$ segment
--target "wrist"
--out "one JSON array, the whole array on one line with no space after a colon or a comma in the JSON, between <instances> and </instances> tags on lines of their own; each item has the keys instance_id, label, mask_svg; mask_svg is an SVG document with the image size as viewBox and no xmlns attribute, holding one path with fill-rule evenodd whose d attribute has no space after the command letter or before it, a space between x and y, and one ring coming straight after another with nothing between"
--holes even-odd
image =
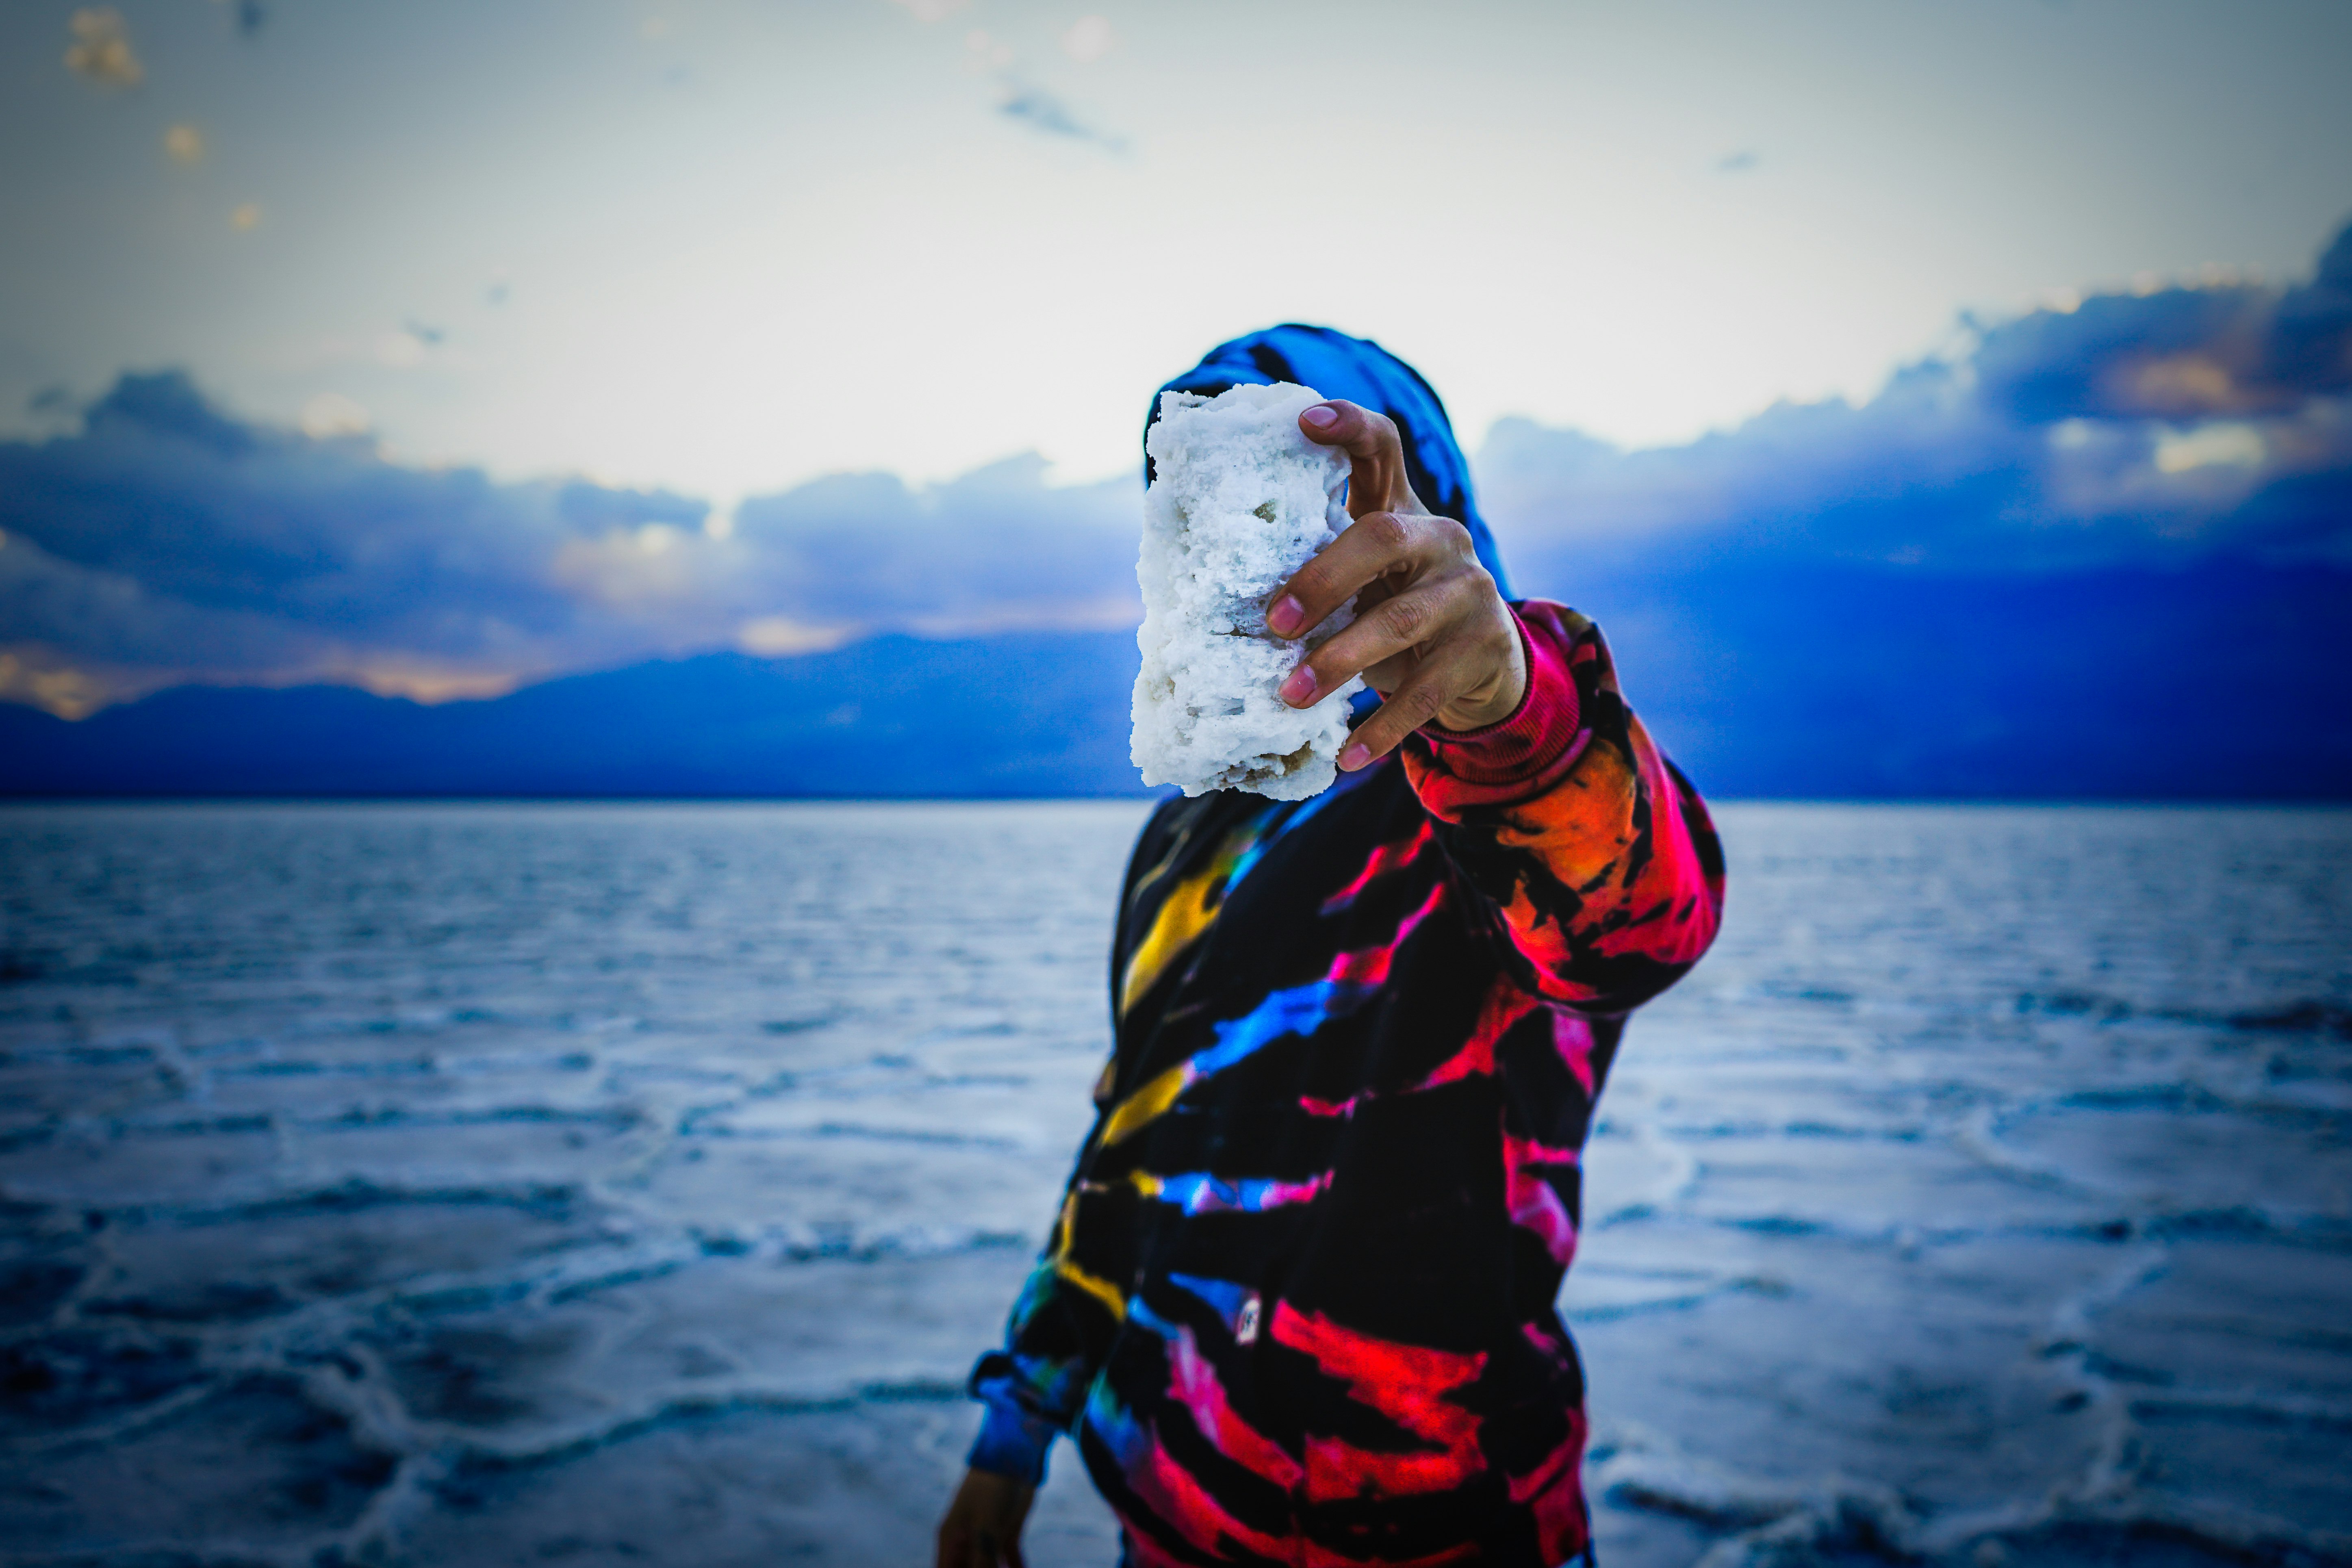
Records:
<instances>
[{"instance_id":1,"label":"wrist","mask_svg":"<svg viewBox=\"0 0 2352 1568\"><path fill-rule=\"evenodd\" d=\"M983 1396L983 1416L981 1429L965 1458L969 1469L996 1475L1033 1488L1043 1483L1048 1454L1056 1430L1050 1423L1024 1412L1009 1398Z\"/></svg>"},{"instance_id":2,"label":"wrist","mask_svg":"<svg viewBox=\"0 0 2352 1568\"><path fill-rule=\"evenodd\" d=\"M1421 765L1412 772L1413 784L1424 805L1444 820L1454 821L1469 806L1504 805L1532 798L1558 785L1583 752L1586 733L1575 668L1588 635L1597 647L1597 633L1580 616L1553 603L1531 599L1513 606L1514 619L1525 639L1528 672L1528 688L1518 710L1500 722L1475 731L1452 732L1426 724L1419 733Z\"/></svg>"},{"instance_id":3,"label":"wrist","mask_svg":"<svg viewBox=\"0 0 2352 1568\"><path fill-rule=\"evenodd\" d=\"M1452 735L1490 730L1511 720L1524 708L1532 684L1523 626L1507 604L1500 612L1505 627L1504 647L1496 672L1479 688L1440 709L1433 726Z\"/></svg>"}]
</instances>

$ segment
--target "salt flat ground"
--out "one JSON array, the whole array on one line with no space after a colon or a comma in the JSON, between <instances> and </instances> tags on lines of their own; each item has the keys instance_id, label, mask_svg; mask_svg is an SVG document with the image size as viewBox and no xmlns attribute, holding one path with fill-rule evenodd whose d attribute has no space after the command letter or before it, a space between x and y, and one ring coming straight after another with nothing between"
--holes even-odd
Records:
<instances>
[{"instance_id":1,"label":"salt flat ground","mask_svg":"<svg viewBox=\"0 0 2352 1568\"><path fill-rule=\"evenodd\" d=\"M974 1419L959 1389L1043 1236L1101 1062L1110 900L1140 805L28 806L0 809L0 1562L17 1563L918 1563ZM1707 963L1634 1024L1591 1151L1587 1237L1565 1299L1593 1381L1592 1494L1605 1563L1932 1561L1964 1564L2352 1561L2352 813L1733 806L1720 812L1734 866L1729 923ZM1108 1564L1114 1533L1066 1448L1034 1523L1033 1564Z\"/></svg>"}]
</instances>

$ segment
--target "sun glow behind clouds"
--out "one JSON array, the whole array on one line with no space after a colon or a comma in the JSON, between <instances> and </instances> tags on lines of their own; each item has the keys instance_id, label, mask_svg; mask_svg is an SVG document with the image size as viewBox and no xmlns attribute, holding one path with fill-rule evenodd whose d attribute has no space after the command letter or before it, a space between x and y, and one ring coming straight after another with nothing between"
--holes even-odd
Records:
<instances>
[{"instance_id":1,"label":"sun glow behind clouds","mask_svg":"<svg viewBox=\"0 0 2352 1568\"><path fill-rule=\"evenodd\" d=\"M2155 468L2163 474L2175 475L2207 467L2228 466L2250 468L2260 468L2269 454L2261 431L2250 424L2218 421L2185 431L2166 430L2158 437L2154 456Z\"/></svg>"},{"instance_id":2,"label":"sun glow behind clouds","mask_svg":"<svg viewBox=\"0 0 2352 1568\"><path fill-rule=\"evenodd\" d=\"M110 5L79 9L70 16L69 28L73 42L64 57L68 68L102 89L120 89L138 86L144 79L144 68L133 50L126 22L121 13Z\"/></svg>"}]
</instances>

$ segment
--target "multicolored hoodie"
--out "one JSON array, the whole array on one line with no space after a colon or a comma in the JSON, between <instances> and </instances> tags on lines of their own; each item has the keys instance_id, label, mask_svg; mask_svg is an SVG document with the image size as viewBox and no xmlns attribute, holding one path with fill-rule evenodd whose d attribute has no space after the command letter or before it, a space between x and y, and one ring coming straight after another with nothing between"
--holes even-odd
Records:
<instances>
[{"instance_id":1,"label":"multicolored hoodie","mask_svg":"<svg viewBox=\"0 0 2352 1568\"><path fill-rule=\"evenodd\" d=\"M1599 629L1559 605L1517 605L1531 679L1517 712L1485 731L1423 731L1394 755L1298 804L1231 794L1166 802L1141 834L1121 895L1111 974L1117 1044L1049 1245L1013 1310L1005 1348L981 1359L971 1386L988 1406L973 1465L1036 1479L1054 1433L1071 1431L1138 1563L1559 1565L1586 1552L1584 1378L1555 1303L1578 1239L1580 1152L1628 1012L1669 986L1702 955L1716 932L1724 884L1720 849L1702 803L1626 708Z\"/></svg>"}]
</instances>

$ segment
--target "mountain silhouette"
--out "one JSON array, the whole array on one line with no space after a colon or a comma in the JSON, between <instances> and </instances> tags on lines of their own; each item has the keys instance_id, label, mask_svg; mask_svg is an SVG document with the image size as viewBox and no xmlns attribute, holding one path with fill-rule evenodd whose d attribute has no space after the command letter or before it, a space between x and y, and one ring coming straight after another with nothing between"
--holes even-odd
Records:
<instances>
[{"instance_id":1,"label":"mountain silhouette","mask_svg":"<svg viewBox=\"0 0 2352 1568\"><path fill-rule=\"evenodd\" d=\"M1603 621L1634 709L1703 790L1719 798L2352 800L2352 572L2222 563L2180 572L2123 571L1973 579L1870 567L1730 567L1595 580L1583 602ZM427 706L341 687L172 689L71 724L32 708L0 704L0 793L16 796L1017 797L1145 795L1125 753L1136 645L1127 632L1045 632L954 641L883 636L829 652L773 659L723 652L553 679L495 699Z\"/></svg>"}]
</instances>

